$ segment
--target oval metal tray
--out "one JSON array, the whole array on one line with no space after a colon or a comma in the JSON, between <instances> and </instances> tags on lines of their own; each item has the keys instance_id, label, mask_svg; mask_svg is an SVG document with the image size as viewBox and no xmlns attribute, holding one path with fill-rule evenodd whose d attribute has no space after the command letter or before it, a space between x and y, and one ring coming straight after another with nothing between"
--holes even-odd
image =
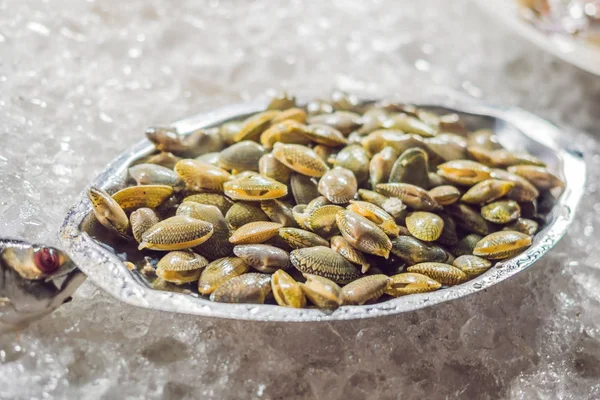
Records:
<instances>
[{"instance_id":1,"label":"oval metal tray","mask_svg":"<svg viewBox=\"0 0 600 400\"><path fill-rule=\"evenodd\" d=\"M172 312L233 319L269 321L327 321L366 318L400 313L429 306L471 294L496 284L529 267L550 250L566 232L583 192L585 180L585 166L581 152L569 148L568 141L556 126L526 111L512 107L502 107L477 103L469 98L462 98L445 93L428 96L428 102L410 101L426 108L450 110L461 114L470 129L490 128L495 131L503 145L509 149L524 149L544 160L566 183L566 187L549 216L547 225L535 237L532 246L522 254L499 263L482 275L463 284L434 292L401 297L375 304L359 306L345 306L327 313L317 309L295 309L269 305L215 303L194 294L182 294L155 290L145 285L129 271L115 254L101 245L81 229L83 218L92 211L85 190L67 215L59 234L62 246L80 268L93 282L118 299L131 305ZM154 146L144 139L116 158L91 184L106 189L115 189L123 186L127 175L127 168L133 161L154 151ZM188 132L203 127L213 126L225 121L263 110L267 101L248 104L234 105L197 115L172 123L181 132Z\"/></svg>"}]
</instances>

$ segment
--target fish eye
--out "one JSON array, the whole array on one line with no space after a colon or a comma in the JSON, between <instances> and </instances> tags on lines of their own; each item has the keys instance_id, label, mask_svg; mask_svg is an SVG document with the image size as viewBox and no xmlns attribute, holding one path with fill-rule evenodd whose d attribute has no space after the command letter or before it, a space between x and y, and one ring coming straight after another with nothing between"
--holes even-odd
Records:
<instances>
[{"instance_id":1,"label":"fish eye","mask_svg":"<svg viewBox=\"0 0 600 400\"><path fill-rule=\"evenodd\" d=\"M34 259L36 265L43 273L51 273L59 268L60 258L58 253L55 249L47 247L43 247L35 251Z\"/></svg>"}]
</instances>

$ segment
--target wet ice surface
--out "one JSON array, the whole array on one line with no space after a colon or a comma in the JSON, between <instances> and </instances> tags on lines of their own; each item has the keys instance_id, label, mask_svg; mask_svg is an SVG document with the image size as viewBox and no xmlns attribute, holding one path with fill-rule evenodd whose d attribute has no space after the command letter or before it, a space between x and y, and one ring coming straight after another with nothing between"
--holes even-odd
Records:
<instances>
[{"instance_id":1,"label":"wet ice surface","mask_svg":"<svg viewBox=\"0 0 600 400\"><path fill-rule=\"evenodd\" d=\"M600 80L537 50L464 2L423 1L418 3L407 1L295 1L283 10L278 2L191 1L174 3L154 1L77 1L50 2L11 0L0 3L0 234L55 244L58 227L78 193L117 153L139 140L146 125L166 122L217 106L265 95L267 89L284 87L299 93L326 95L332 87L378 94L434 82L494 102L519 105L540 115L599 137ZM600 228L600 145L587 135L576 135L572 139L586 149L589 172L587 192L571 231L551 253L532 268L484 292L431 308L382 319L324 324L293 324L237 322L177 315L132 308L115 301L88 282L76 293L74 301L20 334L0 336L0 398L253 398L276 399L323 398L363 399L478 398L600 398L600 276L597 235Z\"/></svg>"}]
</instances>

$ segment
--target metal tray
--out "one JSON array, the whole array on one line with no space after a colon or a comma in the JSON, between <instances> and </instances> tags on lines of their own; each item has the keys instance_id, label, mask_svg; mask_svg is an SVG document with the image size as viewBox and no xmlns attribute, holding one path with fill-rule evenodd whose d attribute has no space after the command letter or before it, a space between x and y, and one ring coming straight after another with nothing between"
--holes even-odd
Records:
<instances>
[{"instance_id":1,"label":"metal tray","mask_svg":"<svg viewBox=\"0 0 600 400\"><path fill-rule=\"evenodd\" d=\"M131 273L114 253L101 245L80 228L83 220L92 208L84 191L69 212L60 230L59 237L63 248L80 268L93 282L118 299L131 305L159 310L203 316L245 320L274 321L327 321L366 318L395 314L418 309L472 294L496 284L529 267L541 258L561 239L572 221L584 188L586 173L582 153L569 147L568 140L556 126L530 113L515 107L503 107L483 104L468 98L439 93L428 95L427 102L410 99L404 99L425 108L450 110L461 114L470 129L490 128L495 131L503 145L509 149L524 149L544 160L553 171L565 181L566 187L549 216L547 225L535 236L532 246L522 254L499 263L482 275L463 284L434 292L401 297L375 304L359 306L344 306L332 312L326 312L316 309L296 309L267 305L214 303L197 295L176 293L155 290L147 286ZM264 109L267 101L229 106L183 119L172 124L181 132L187 132L203 127L213 126L234 118L238 118ZM115 189L123 186L127 175L127 168L133 161L154 151L153 145L144 139L117 157L91 184L106 189Z\"/></svg>"}]
</instances>

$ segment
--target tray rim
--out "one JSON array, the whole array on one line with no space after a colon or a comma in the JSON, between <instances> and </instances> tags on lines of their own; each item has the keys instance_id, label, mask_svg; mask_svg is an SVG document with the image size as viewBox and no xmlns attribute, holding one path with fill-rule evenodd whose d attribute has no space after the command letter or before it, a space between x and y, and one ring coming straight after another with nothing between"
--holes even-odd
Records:
<instances>
[{"instance_id":1,"label":"tray rim","mask_svg":"<svg viewBox=\"0 0 600 400\"><path fill-rule=\"evenodd\" d=\"M515 0L472 0L476 5L484 13L491 18L499 20L508 28L536 46L568 63L596 76L600 76L600 48L598 49L593 45L571 38L566 35L557 34L553 35L541 31L528 21L521 17Z\"/></svg>"},{"instance_id":2,"label":"tray rim","mask_svg":"<svg viewBox=\"0 0 600 400\"><path fill-rule=\"evenodd\" d=\"M522 254L499 263L484 274L466 283L438 291L402 297L371 305L355 306L344 306L330 313L315 309L295 309L269 305L215 303L205 299L189 295L154 290L139 283L116 255L100 245L78 227L91 209L86 192L94 184L104 188L119 185L127 172L127 165L133 160L152 151L154 147L145 138L114 159L80 194L76 203L69 211L59 231L59 240L63 248L80 268L95 284L114 297L130 305L164 311L237 320L299 322L314 322L370 318L407 312L459 298L488 288L531 266L552 248L563 237L574 218L575 212L584 190L586 170L582 152L573 148L561 135L561 130L547 121L519 108L486 104L473 99L442 91L429 94L429 102L409 101L424 106L451 108L458 111L496 118L509 123L531 139L541 143L553 151L561 162L561 172L565 179L566 187L552 211L551 222L534 239L533 245ZM265 109L266 100L226 106L176 121L172 125L182 132L208 126L233 117Z\"/></svg>"}]
</instances>

